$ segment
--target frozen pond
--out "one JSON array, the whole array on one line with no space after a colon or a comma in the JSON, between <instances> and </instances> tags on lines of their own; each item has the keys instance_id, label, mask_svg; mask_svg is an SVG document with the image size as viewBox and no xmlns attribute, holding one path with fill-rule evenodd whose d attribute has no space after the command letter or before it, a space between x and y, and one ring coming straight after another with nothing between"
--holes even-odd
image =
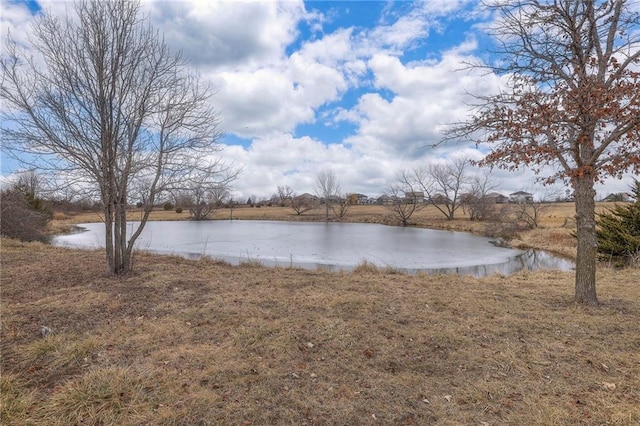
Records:
<instances>
[{"instance_id":1,"label":"frozen pond","mask_svg":"<svg viewBox=\"0 0 640 426\"><path fill-rule=\"evenodd\" d=\"M207 256L236 264L246 261L258 261L266 265L350 270L365 260L378 266L398 268L409 272L454 273L482 276L497 273L506 275L525 269L549 268L567 270L573 268L573 263L541 251L526 251L497 247L491 244L491 240L466 233L372 224L259 221L160 221L148 222L136 245L138 249L159 253L182 255L191 258ZM60 246L91 248L104 247L104 225L100 223L79 224L84 232L54 237L52 244Z\"/></svg>"}]
</instances>

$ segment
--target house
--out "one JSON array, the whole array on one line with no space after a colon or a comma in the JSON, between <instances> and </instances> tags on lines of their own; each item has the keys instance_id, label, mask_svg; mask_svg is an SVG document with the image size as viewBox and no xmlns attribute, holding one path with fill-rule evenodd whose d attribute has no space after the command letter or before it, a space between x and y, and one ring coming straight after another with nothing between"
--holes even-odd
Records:
<instances>
[{"instance_id":1,"label":"house","mask_svg":"<svg viewBox=\"0 0 640 426\"><path fill-rule=\"evenodd\" d=\"M533 194L523 191L518 191L509 195L509 202L516 203L533 203Z\"/></svg>"},{"instance_id":2,"label":"house","mask_svg":"<svg viewBox=\"0 0 640 426\"><path fill-rule=\"evenodd\" d=\"M405 192L405 199L410 203L417 203L417 204L426 202L425 201L424 192L420 191L415 191L411 192Z\"/></svg>"},{"instance_id":3,"label":"house","mask_svg":"<svg viewBox=\"0 0 640 426\"><path fill-rule=\"evenodd\" d=\"M348 195L347 199L354 204L369 204L369 199L367 195L357 193L353 193Z\"/></svg>"},{"instance_id":4,"label":"house","mask_svg":"<svg viewBox=\"0 0 640 426\"><path fill-rule=\"evenodd\" d=\"M429 202L432 204L448 204L450 201L448 197L444 195L440 194L435 194L434 196L430 197Z\"/></svg>"},{"instance_id":5,"label":"house","mask_svg":"<svg viewBox=\"0 0 640 426\"><path fill-rule=\"evenodd\" d=\"M459 195L458 199L459 203L464 204L469 204L473 202L477 198L474 194L470 193L466 193Z\"/></svg>"},{"instance_id":6,"label":"house","mask_svg":"<svg viewBox=\"0 0 640 426\"><path fill-rule=\"evenodd\" d=\"M630 200L630 198L628 194L624 193L611 193L601 201L608 202L626 202Z\"/></svg>"},{"instance_id":7,"label":"house","mask_svg":"<svg viewBox=\"0 0 640 426\"><path fill-rule=\"evenodd\" d=\"M338 195L333 195L329 197L328 200L330 204L337 204L345 202L346 200L342 197ZM325 203L325 198L320 198L321 205Z\"/></svg>"},{"instance_id":8,"label":"house","mask_svg":"<svg viewBox=\"0 0 640 426\"><path fill-rule=\"evenodd\" d=\"M509 197L508 197L496 192L491 192L479 198L475 195L470 193L465 193L459 196L458 199L461 204L470 204L474 203L481 202L488 204L501 204L509 202Z\"/></svg>"},{"instance_id":9,"label":"house","mask_svg":"<svg viewBox=\"0 0 640 426\"><path fill-rule=\"evenodd\" d=\"M312 203L317 201L318 197L315 195L308 193L304 193L295 197L294 196L294 200L299 201L309 202Z\"/></svg>"},{"instance_id":10,"label":"house","mask_svg":"<svg viewBox=\"0 0 640 426\"><path fill-rule=\"evenodd\" d=\"M385 194L379 197L378 196L377 202L378 204L383 205L391 205L395 202L396 198Z\"/></svg>"},{"instance_id":11,"label":"house","mask_svg":"<svg viewBox=\"0 0 640 426\"><path fill-rule=\"evenodd\" d=\"M485 198L491 202L495 203L496 204L501 204L509 202L509 197L508 197L496 192L492 192L485 195Z\"/></svg>"}]
</instances>

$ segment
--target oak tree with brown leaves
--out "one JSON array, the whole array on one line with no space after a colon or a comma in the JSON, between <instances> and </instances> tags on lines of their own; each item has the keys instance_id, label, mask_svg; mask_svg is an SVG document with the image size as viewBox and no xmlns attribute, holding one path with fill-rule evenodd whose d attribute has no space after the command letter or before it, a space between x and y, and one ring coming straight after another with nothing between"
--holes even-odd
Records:
<instances>
[{"instance_id":1,"label":"oak tree with brown leaves","mask_svg":"<svg viewBox=\"0 0 640 426\"><path fill-rule=\"evenodd\" d=\"M504 0L486 6L497 15L494 31L501 60L491 70L506 78L508 86L498 95L479 98L477 109L470 120L454 127L448 136L452 138L470 138L479 143L487 143L491 150L482 163L513 170L523 166L531 167L547 183L563 181L571 185L574 192L577 229L577 255L575 281L575 299L579 304L598 305L596 290L596 255L595 184L606 177L621 177L626 173L640 173L640 19L636 0Z\"/></svg>"}]
</instances>

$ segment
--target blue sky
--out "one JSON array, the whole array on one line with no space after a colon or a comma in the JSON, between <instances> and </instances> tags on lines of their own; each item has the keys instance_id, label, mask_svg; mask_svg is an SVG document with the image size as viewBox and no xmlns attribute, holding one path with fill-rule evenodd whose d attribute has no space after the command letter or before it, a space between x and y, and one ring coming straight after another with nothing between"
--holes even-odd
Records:
<instances>
[{"instance_id":1,"label":"blue sky","mask_svg":"<svg viewBox=\"0 0 640 426\"><path fill-rule=\"evenodd\" d=\"M491 40L481 29L493 18L480 8L477 0L428 0L423 2L391 1L203 1L191 0L169 1L144 0L142 7L173 49L182 49L184 55L217 92L211 101L222 117L224 159L244 168L234 187L237 198L272 196L278 185L288 185L297 193L314 192L314 179L321 170L332 169L339 178L343 192L357 192L377 197L395 182L398 171L461 157L481 158L483 153L468 143L450 144L436 149L427 148L441 139L443 125L466 119L472 98L469 94L494 94L501 85L500 77L481 70L462 70L466 61L492 61L486 50ZM63 17L72 3L54 0L25 2L1 0L3 40L8 28L17 40L26 40L33 15L40 8ZM523 189L540 195L548 191L535 183L535 177L528 169L513 173L494 171L494 178L500 185L499 191L506 194ZM623 181L611 180L598 188L599 195L628 190L629 177ZM3 156L2 173L5 178L15 171L17 164Z\"/></svg>"}]
</instances>

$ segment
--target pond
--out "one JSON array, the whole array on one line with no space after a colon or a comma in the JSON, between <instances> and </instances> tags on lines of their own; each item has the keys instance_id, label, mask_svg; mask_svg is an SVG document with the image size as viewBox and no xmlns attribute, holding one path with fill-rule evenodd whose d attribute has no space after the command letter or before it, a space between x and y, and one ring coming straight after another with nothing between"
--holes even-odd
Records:
<instances>
[{"instance_id":1,"label":"pond","mask_svg":"<svg viewBox=\"0 0 640 426\"><path fill-rule=\"evenodd\" d=\"M256 261L268 266L319 268L331 270L350 270L365 261L381 267L389 267L411 272L468 274L478 277L497 273L507 275L521 270L552 269L571 270L574 263L545 252L529 250L525 251L494 246L490 239L460 232L389 226L376 224L261 221L216 221L160 221L148 222L136 245L138 249L164 254L175 254L190 258L207 256L234 264L250 261ZM99 248L105 246L104 227L102 223L79 224L83 232L53 237L52 245L86 248ZM129 227L138 226L134 221Z\"/></svg>"}]
</instances>

